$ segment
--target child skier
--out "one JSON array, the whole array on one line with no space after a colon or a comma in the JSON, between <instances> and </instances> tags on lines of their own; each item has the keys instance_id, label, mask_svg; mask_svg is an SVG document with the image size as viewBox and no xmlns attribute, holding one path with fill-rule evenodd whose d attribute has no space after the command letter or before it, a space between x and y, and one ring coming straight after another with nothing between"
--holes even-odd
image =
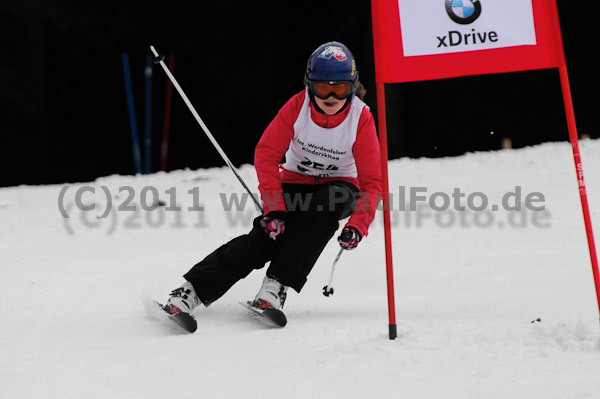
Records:
<instances>
[{"instance_id":1,"label":"child skier","mask_svg":"<svg viewBox=\"0 0 600 399\"><path fill-rule=\"evenodd\" d=\"M246 277L252 270L262 268L270 261L263 284L251 305L261 309L281 309L285 303L288 286L300 293L312 268L326 245L338 228L338 221L351 216L337 240L343 249L352 250L366 236L380 198L381 188L379 146L372 114L361 99L364 89L359 82L355 59L347 47L337 42L329 42L318 47L309 58L304 78L305 90L290 98L264 132L255 150L255 164L264 213L254 220L252 229L249 233L236 238L218 248L184 275L186 282L172 292L164 309L172 315L189 314L200 304L207 306L219 298L238 281Z\"/></svg>"}]
</instances>

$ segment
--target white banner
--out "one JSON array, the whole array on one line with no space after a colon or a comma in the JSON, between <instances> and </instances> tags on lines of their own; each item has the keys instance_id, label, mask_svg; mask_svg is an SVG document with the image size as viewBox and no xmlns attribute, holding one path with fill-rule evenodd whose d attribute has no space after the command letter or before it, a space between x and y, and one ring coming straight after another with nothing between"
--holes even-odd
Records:
<instances>
[{"instance_id":1,"label":"white banner","mask_svg":"<svg viewBox=\"0 0 600 399\"><path fill-rule=\"evenodd\" d=\"M398 0L404 56L431 55L536 44L535 30L531 0Z\"/></svg>"}]
</instances>

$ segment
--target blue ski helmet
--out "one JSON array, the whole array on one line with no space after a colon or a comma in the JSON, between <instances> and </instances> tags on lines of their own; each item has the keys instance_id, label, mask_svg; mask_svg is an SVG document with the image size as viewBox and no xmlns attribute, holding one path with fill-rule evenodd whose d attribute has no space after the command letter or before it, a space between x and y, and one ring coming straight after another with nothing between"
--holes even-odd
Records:
<instances>
[{"instance_id":1,"label":"blue ski helmet","mask_svg":"<svg viewBox=\"0 0 600 399\"><path fill-rule=\"evenodd\" d=\"M305 83L307 86L316 81L327 82L331 83L338 82L350 82L352 85L352 96L358 83L358 73L354 56L344 44L333 41L321 45L313 52L308 61L305 76Z\"/></svg>"}]
</instances>

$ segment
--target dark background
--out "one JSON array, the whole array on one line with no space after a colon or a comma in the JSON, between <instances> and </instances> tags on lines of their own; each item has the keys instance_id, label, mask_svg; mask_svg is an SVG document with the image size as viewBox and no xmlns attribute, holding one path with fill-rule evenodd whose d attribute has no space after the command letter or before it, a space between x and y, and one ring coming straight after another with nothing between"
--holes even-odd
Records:
<instances>
[{"instance_id":1,"label":"dark background","mask_svg":"<svg viewBox=\"0 0 600 399\"><path fill-rule=\"evenodd\" d=\"M289 97L301 90L303 73L308 56L321 43L333 40L344 42L356 56L361 79L368 89L366 100L375 116L377 112L369 1L239 2L234 0L154 2L95 2L38 0L3 0L0 6L0 30L3 50L0 71L1 144L0 149L0 186L88 181L109 174L135 174L122 65L122 52L129 53L140 142L144 135L144 66L150 43L163 54L175 53L175 75L198 112L234 164L252 163L254 147L266 126ZM548 141L567 141L568 136L557 69L413 83L386 85L390 158L455 156L467 152L500 149L502 138L510 138L515 148ZM557 0L579 133L600 138L598 114L599 65L595 22L588 2ZM173 92L169 147L168 170L220 166L224 164L177 93ZM165 98L166 76L159 66L153 68L153 171L158 170Z\"/></svg>"}]
</instances>

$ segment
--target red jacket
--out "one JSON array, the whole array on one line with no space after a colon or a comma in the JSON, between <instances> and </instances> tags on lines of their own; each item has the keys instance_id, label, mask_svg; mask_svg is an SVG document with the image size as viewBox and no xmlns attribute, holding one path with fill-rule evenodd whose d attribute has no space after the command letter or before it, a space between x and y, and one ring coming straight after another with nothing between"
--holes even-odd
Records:
<instances>
[{"instance_id":1,"label":"red jacket","mask_svg":"<svg viewBox=\"0 0 600 399\"><path fill-rule=\"evenodd\" d=\"M264 203L264 214L278 210L285 210L285 201L267 201L266 198L272 199L282 196L282 183L307 184L321 184L332 181L343 180L353 184L360 190L361 195L354 212L346 225L356 227L364 238L367 234L369 226L374 218L375 212L381 198L381 180L379 144L372 114L367 107L363 108L359 121L357 135L353 147L353 154L359 177L317 177L307 176L280 168L280 164L294 136L293 126L298 117L305 98L305 89L291 98L281 109L275 118L265 130L256 148L254 161L259 181L259 190ZM316 111L312 102L310 102L312 120L321 127L332 128L341 124L348 114L351 104L342 113L332 116Z\"/></svg>"}]
</instances>

